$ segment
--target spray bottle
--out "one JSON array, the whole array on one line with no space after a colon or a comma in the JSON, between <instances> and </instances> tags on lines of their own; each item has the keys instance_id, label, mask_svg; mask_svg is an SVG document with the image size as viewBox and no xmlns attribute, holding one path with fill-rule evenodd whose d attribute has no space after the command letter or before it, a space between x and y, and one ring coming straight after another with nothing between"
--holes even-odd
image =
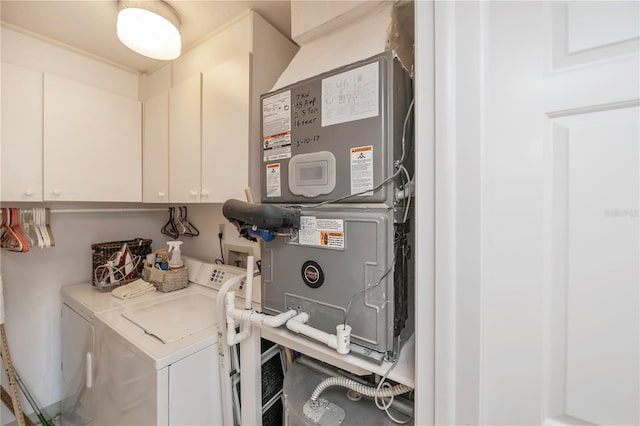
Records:
<instances>
[{"instance_id":1,"label":"spray bottle","mask_svg":"<svg viewBox=\"0 0 640 426\"><path fill-rule=\"evenodd\" d=\"M183 262L181 256L181 251L180 247L183 242L179 241L168 241L167 243L169 247L168 251L170 255L169 268L171 269L175 269L183 267Z\"/></svg>"}]
</instances>

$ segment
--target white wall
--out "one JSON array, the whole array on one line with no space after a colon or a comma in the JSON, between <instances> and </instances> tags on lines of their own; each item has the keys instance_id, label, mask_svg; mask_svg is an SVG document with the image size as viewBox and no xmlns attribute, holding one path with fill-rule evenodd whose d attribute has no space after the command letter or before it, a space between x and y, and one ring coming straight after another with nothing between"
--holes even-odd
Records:
<instances>
[{"instance_id":1,"label":"white wall","mask_svg":"<svg viewBox=\"0 0 640 426\"><path fill-rule=\"evenodd\" d=\"M60 289L64 284L91 282L91 243L129 239L133 237L153 238L155 248L162 239L160 230L166 215L162 213L52 214L51 226L56 242L56 247L42 250L34 248L27 254L2 251L1 268L4 290L5 312L5 325L12 358L16 367L38 401L45 407L61 399L61 385L60 364L61 360L60 337ZM13 416L3 407L3 423L10 422ZM23 398L24 411L31 411Z\"/></svg>"},{"instance_id":2,"label":"white wall","mask_svg":"<svg viewBox=\"0 0 640 426\"><path fill-rule=\"evenodd\" d=\"M66 49L6 28L2 27L0 31L0 38L2 61L34 70L54 74L68 79L115 93L129 98L138 99L138 75L106 63L95 60Z\"/></svg>"},{"instance_id":3,"label":"white wall","mask_svg":"<svg viewBox=\"0 0 640 426\"><path fill-rule=\"evenodd\" d=\"M315 38L323 36L329 32L348 24L369 13L372 9L376 8L380 0L344 0L331 2L323 1L292 1L291 6L291 38L299 44L306 44Z\"/></svg>"},{"instance_id":4,"label":"white wall","mask_svg":"<svg viewBox=\"0 0 640 426\"><path fill-rule=\"evenodd\" d=\"M367 14L363 15L350 13L351 9L344 15L339 15L341 8L336 8L333 20L327 20L327 12L321 14L314 19L314 13L305 13L306 21L305 29L317 33L315 37L308 41L302 40L300 49L287 68L282 74L274 86L274 90L333 69L367 58L382 52L387 48L388 30L391 23L392 3L376 1L359 7L366 7ZM307 2L292 3L292 12L301 13L301 9L307 7ZM314 1L308 4L311 12L319 6ZM337 20L339 26L334 25ZM326 4L323 9L327 8Z\"/></svg>"}]
</instances>

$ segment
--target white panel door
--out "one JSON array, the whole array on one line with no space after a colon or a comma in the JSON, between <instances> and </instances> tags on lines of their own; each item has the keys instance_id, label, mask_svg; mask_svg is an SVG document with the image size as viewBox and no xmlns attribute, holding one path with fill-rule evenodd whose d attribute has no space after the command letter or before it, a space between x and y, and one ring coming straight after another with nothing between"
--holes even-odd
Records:
<instances>
[{"instance_id":1,"label":"white panel door","mask_svg":"<svg viewBox=\"0 0 640 426\"><path fill-rule=\"evenodd\" d=\"M169 94L167 90L144 102L143 121L143 202L150 203L166 203L169 199L169 164L168 160L169 154Z\"/></svg>"},{"instance_id":2,"label":"white panel door","mask_svg":"<svg viewBox=\"0 0 640 426\"><path fill-rule=\"evenodd\" d=\"M169 197L170 202L181 203L200 202L201 170L201 74L198 74L170 89L169 106Z\"/></svg>"},{"instance_id":3,"label":"white panel door","mask_svg":"<svg viewBox=\"0 0 640 426\"><path fill-rule=\"evenodd\" d=\"M244 190L248 185L249 149L250 111L250 54L245 54L216 66L203 74L202 125L202 181L201 202L213 202L222 203L231 198L244 199Z\"/></svg>"},{"instance_id":4,"label":"white panel door","mask_svg":"<svg viewBox=\"0 0 640 426\"><path fill-rule=\"evenodd\" d=\"M640 2L460 2L435 5L450 26L436 30L436 43L456 48L454 55L442 48L438 54L455 74L441 75L436 114L447 131L440 172L439 189L455 191L448 204L435 207L442 220L436 232L452 233L455 241L447 240L446 251L436 251L444 270L453 265L455 273L436 272L448 282L436 282L436 296L447 303L438 306L440 354L436 362L436 398L445 398L436 403L436 423L462 424L633 425L640 424L640 290L640 231L639 204L640 182L640 69L639 64Z\"/></svg>"},{"instance_id":5,"label":"white panel door","mask_svg":"<svg viewBox=\"0 0 640 426\"><path fill-rule=\"evenodd\" d=\"M71 201L140 202L142 198L142 160L141 155L142 131L141 127L142 115L140 102L112 93L46 73L44 79L44 199L52 201Z\"/></svg>"},{"instance_id":6,"label":"white panel door","mask_svg":"<svg viewBox=\"0 0 640 426\"><path fill-rule=\"evenodd\" d=\"M1 185L0 200L5 201L42 201L42 150L43 126L42 121L43 99L43 74L38 72L6 63L2 63L1 74L2 101L1 116L2 131L1 144Z\"/></svg>"}]
</instances>

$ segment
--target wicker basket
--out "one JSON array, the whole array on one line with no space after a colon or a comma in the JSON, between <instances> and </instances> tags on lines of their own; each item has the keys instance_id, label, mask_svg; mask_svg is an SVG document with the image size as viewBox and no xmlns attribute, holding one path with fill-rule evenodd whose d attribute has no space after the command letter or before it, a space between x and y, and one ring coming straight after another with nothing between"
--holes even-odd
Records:
<instances>
[{"instance_id":1,"label":"wicker basket","mask_svg":"<svg viewBox=\"0 0 640 426\"><path fill-rule=\"evenodd\" d=\"M146 281L151 282L160 292L169 292L188 287L188 275L186 267L179 269L164 271L156 270L161 272L161 279L150 281L151 273L151 268L147 266L144 266L142 278Z\"/></svg>"},{"instance_id":2,"label":"wicker basket","mask_svg":"<svg viewBox=\"0 0 640 426\"><path fill-rule=\"evenodd\" d=\"M148 239L137 238L137 239L126 241L118 241L98 243L91 245L92 255L92 275L91 280L94 286L103 292L107 292L122 285L129 283L142 276L142 272L146 255L152 252L151 248L152 240ZM125 243L126 243L131 253L136 259L136 272L135 277L127 280L122 280L116 283L106 283L96 282L94 279L96 269L106 264L109 259L116 253L120 251Z\"/></svg>"}]
</instances>

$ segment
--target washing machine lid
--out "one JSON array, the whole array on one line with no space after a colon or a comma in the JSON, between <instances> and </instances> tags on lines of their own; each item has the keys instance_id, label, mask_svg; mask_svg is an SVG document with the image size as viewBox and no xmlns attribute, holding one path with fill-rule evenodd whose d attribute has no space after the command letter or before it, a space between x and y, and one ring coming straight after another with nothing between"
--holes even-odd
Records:
<instances>
[{"instance_id":1,"label":"washing machine lid","mask_svg":"<svg viewBox=\"0 0 640 426\"><path fill-rule=\"evenodd\" d=\"M212 326L216 324L215 311L210 299L198 294L189 294L182 297L156 304L133 309L121 315L148 333L166 344L174 342Z\"/></svg>"}]
</instances>

